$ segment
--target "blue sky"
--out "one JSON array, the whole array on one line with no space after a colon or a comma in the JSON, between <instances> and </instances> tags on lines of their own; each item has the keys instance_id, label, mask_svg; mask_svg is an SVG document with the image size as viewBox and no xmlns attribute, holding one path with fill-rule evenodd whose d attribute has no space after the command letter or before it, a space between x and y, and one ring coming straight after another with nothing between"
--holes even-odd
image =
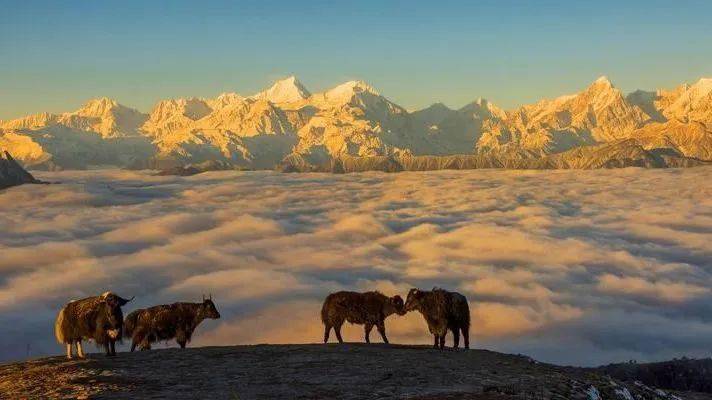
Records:
<instances>
[{"instance_id":1,"label":"blue sky","mask_svg":"<svg viewBox=\"0 0 712 400\"><path fill-rule=\"evenodd\" d=\"M160 98L187 96L213 96L228 90L247 95L269 85L272 80L294 74L314 93L350 79L364 79L383 94L407 108L419 108L439 100L455 108L482 96L508 109L544 97L551 97L579 90L600 75L607 75L621 89L668 87L712 75L712 2L706 0L672 1L464 1L328 1L156 2L133 1L111 2L0 1L4 13L0 14L0 118L7 119L41 111L71 111L91 97L108 96L145 111Z\"/></svg>"}]
</instances>

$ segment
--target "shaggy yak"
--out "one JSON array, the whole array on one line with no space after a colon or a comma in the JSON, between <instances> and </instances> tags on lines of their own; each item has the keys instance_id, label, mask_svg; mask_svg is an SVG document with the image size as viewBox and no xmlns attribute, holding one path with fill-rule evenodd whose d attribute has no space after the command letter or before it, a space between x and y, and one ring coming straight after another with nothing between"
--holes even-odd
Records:
<instances>
[{"instance_id":1,"label":"shaggy yak","mask_svg":"<svg viewBox=\"0 0 712 400\"><path fill-rule=\"evenodd\" d=\"M81 343L82 340L94 340L96 344L105 347L107 357L116 355L115 342L122 339L123 312L120 308L130 301L110 292L100 295L70 302L59 311L55 324L55 334L57 341L61 344L66 344L66 352L68 360L72 358L72 345L76 343L76 351L79 358L85 358Z\"/></svg>"},{"instance_id":2,"label":"shaggy yak","mask_svg":"<svg viewBox=\"0 0 712 400\"><path fill-rule=\"evenodd\" d=\"M167 305L159 305L145 309L139 309L132 312L127 316L124 325L126 335L132 337L131 351L133 352L138 344L141 350L149 350L154 342L175 339L181 348L185 348L197 326L205 319L219 319L220 315L210 296L208 299L203 298L203 303L185 303L181 302Z\"/></svg>"},{"instance_id":3,"label":"shaggy yak","mask_svg":"<svg viewBox=\"0 0 712 400\"><path fill-rule=\"evenodd\" d=\"M452 331L454 339L454 348L459 347L460 330L463 335L465 348L469 349L469 338L470 314L467 299L459 293L436 288L431 291L424 291L414 288L409 291L405 306L406 312L417 310L422 314L428 325L430 333L434 334L434 347L443 349L445 345L445 336L448 330Z\"/></svg>"},{"instance_id":4,"label":"shaggy yak","mask_svg":"<svg viewBox=\"0 0 712 400\"><path fill-rule=\"evenodd\" d=\"M392 314L405 315L404 304L401 296L388 297L377 291L361 293L342 291L328 295L324 301L321 313L322 321L325 327L324 343L328 342L330 331L333 326L338 342L342 344L341 327L345 321L354 324L363 324L365 329L365 343L370 343L369 334L375 324L385 343L388 343L385 328L384 320Z\"/></svg>"}]
</instances>

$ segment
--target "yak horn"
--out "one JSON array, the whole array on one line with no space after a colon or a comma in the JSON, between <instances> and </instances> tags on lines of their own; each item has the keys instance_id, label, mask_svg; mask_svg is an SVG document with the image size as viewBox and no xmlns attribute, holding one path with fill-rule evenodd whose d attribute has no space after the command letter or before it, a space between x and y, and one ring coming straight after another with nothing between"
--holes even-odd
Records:
<instances>
[{"instance_id":1,"label":"yak horn","mask_svg":"<svg viewBox=\"0 0 712 400\"><path fill-rule=\"evenodd\" d=\"M133 300L136 297L134 296L133 296L129 299L125 299L119 296L117 296L119 300L120 305L122 306Z\"/></svg>"}]
</instances>

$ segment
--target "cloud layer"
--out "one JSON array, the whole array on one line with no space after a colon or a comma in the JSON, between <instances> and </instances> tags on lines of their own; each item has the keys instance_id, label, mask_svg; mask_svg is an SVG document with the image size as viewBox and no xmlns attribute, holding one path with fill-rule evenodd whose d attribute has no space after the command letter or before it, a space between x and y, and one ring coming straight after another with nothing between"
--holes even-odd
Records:
<instances>
[{"instance_id":1,"label":"cloud layer","mask_svg":"<svg viewBox=\"0 0 712 400\"><path fill-rule=\"evenodd\" d=\"M710 167L681 170L515 171L446 171L422 173L306 174L291 175L266 172L214 172L191 177L157 177L126 171L40 173L38 178L63 183L58 185L26 186L0 192L0 325L4 327L0 360L61 353L51 334L55 314L66 301L111 290L137 299L125 309L178 301L199 301L202 294L213 293L223 318L199 326L193 345L259 343L320 342L322 332L319 314L322 299L332 290L377 290L404 296L410 287L430 288L437 285L462 292L471 300L473 346L527 354L544 361L585 365L632 359L649 360L681 356L709 356L712 346L712 191ZM388 319L387 328L392 342L431 343L425 324L417 313ZM360 326L345 330L347 340L363 340Z\"/></svg>"}]
</instances>

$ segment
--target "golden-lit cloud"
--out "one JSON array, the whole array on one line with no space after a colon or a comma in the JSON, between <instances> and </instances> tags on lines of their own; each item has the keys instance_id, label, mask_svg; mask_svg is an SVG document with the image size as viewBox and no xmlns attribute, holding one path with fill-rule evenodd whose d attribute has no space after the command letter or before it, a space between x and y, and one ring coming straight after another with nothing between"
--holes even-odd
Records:
<instances>
[{"instance_id":1,"label":"golden-lit cloud","mask_svg":"<svg viewBox=\"0 0 712 400\"><path fill-rule=\"evenodd\" d=\"M40 173L38 177L61 184L19 187L0 192L0 324L7 327L2 340L13 345L0 347L0 359L23 357L27 342L41 354L61 352L53 341L51 328L56 311L69 300L110 290L136 298L125 310L176 301L199 301L202 295L212 293L223 318L205 323L196 332L194 345L249 343L321 342L323 334L319 313L324 296L336 290L379 290L388 295L406 295L411 286L427 289L437 286L460 291L470 299L473 346L527 354L543 360L576 364L703 354L712 346L712 303L710 267L712 256L712 195L699 184L710 180L710 168L682 170L514 171L449 171L390 174L280 174L269 172L213 172L190 177L159 177L140 172L111 170ZM387 331L392 342L429 344L433 341L421 316L416 312L387 318ZM347 340L362 341L363 327L348 325L343 332Z\"/></svg>"}]
</instances>

